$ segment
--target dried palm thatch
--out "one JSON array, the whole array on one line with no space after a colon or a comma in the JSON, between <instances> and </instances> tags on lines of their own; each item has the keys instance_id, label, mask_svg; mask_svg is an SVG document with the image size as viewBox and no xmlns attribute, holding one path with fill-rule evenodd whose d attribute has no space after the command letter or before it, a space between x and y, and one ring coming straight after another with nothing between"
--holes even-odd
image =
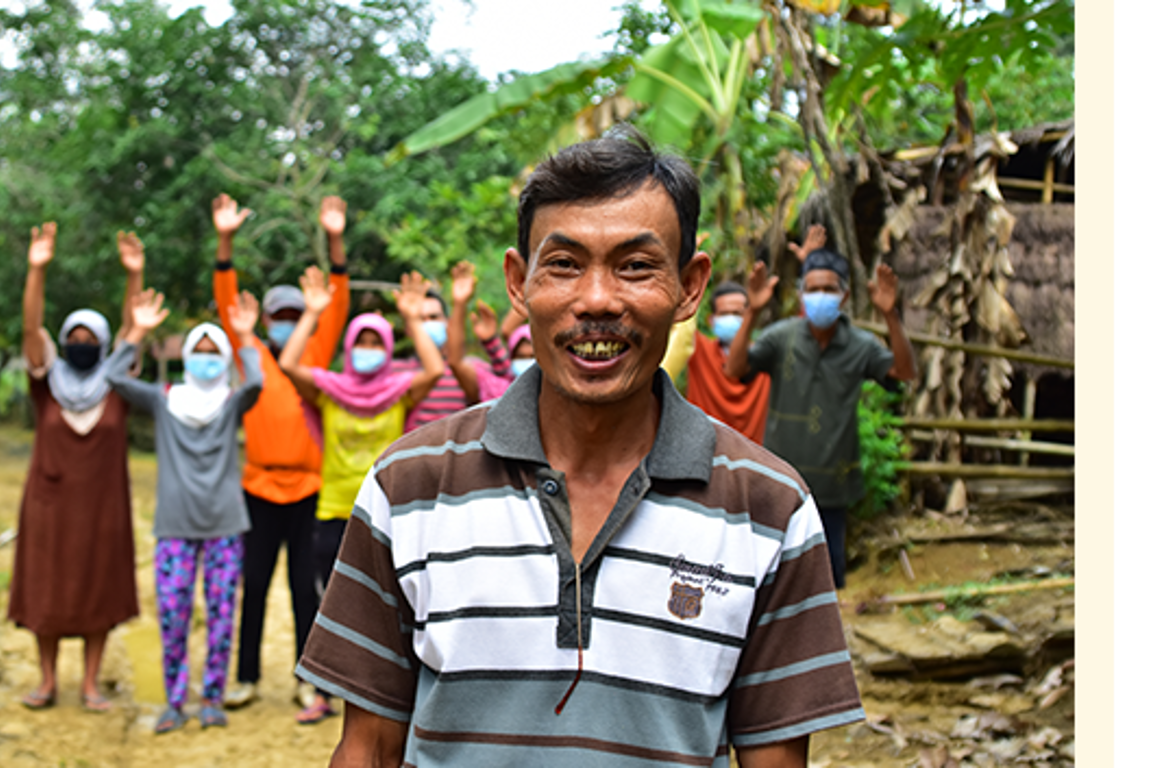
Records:
<instances>
[{"instance_id":1,"label":"dried palm thatch","mask_svg":"<svg viewBox=\"0 0 1152 768\"><path fill-rule=\"evenodd\" d=\"M997 168L1023 144L1052 139L1052 126L1042 126L1035 131L977 137L967 168L960 162L950 205L921 205L926 197L940 198L942 159L957 154L953 147L940 148L934 156L921 153L917 162L889 164L884 173L900 178L907 190L900 203L889 204L876 242L878 252L901 275L909 301L906 319L907 327L943 338L1013 349L1023 347L1064 358L1073 356L1073 206L1007 204L997 185ZM909 407L912 415L951 418L1006 415L1012 409L1006 394L1012 383L1013 364L1000 357L971 357L962 351L926 346L921 350L921 381ZM960 459L959 435L941 433L932 453L951 461ZM1065 126L1054 153L1069 162L1074 151L1072 126Z\"/></svg>"}]
</instances>

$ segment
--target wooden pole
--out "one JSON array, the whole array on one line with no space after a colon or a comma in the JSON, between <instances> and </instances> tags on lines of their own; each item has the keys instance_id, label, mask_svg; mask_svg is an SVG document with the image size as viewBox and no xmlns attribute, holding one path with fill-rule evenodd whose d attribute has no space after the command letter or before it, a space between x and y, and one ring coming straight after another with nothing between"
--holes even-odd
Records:
<instances>
[{"instance_id":1,"label":"wooden pole","mask_svg":"<svg viewBox=\"0 0 1152 768\"><path fill-rule=\"evenodd\" d=\"M1011 418L970 419L921 417L904 417L900 426L904 428L913 429L917 428L964 431L1006 431L1015 432L1023 430L1034 432L1074 432L1074 420L1047 419L1043 420Z\"/></svg>"},{"instance_id":2,"label":"wooden pole","mask_svg":"<svg viewBox=\"0 0 1152 768\"><path fill-rule=\"evenodd\" d=\"M1022 467L1014 465L980 465L939 462L903 462L897 464L897 471L917 475L937 475L964 478L1007 478L1037 480L1064 479L1071 479L1075 477L1075 467Z\"/></svg>"},{"instance_id":3,"label":"wooden pole","mask_svg":"<svg viewBox=\"0 0 1152 768\"><path fill-rule=\"evenodd\" d=\"M1069 456L1075 456L1075 449L1073 445L1009 438L999 438L974 435L964 437L965 444L980 447L998 448L1021 451L1023 456L1027 456L1029 451L1046 454ZM1025 462L1018 466L1028 466Z\"/></svg>"},{"instance_id":4,"label":"wooden pole","mask_svg":"<svg viewBox=\"0 0 1152 768\"><path fill-rule=\"evenodd\" d=\"M959 597L974 597L990 595L1000 595L1039 590L1048 590L1075 587L1075 578L1057 578L1038 581L984 586L980 585L965 589L937 590L914 594L887 595L880 599L883 604L906 605L945 601Z\"/></svg>"},{"instance_id":5,"label":"wooden pole","mask_svg":"<svg viewBox=\"0 0 1152 768\"><path fill-rule=\"evenodd\" d=\"M1023 410L1023 417L1026 419L1031 419L1035 416L1036 382L1032 376L1027 376L1025 383ZM1019 462L1020 466L1027 466L1029 462L1029 455L1027 451L1020 453ZM1031 430L1022 430L1019 434L1020 440L1027 441L1031 441L1032 435Z\"/></svg>"},{"instance_id":6,"label":"wooden pole","mask_svg":"<svg viewBox=\"0 0 1152 768\"><path fill-rule=\"evenodd\" d=\"M975 344L937 337L922 333L906 331L906 335L911 342L962 351L972 354L1001 358L1022 362L1067 369L1075 369L1075 361L1018 350ZM853 324L858 327L884 337L888 335L887 326L860 320L853 320Z\"/></svg>"},{"instance_id":7,"label":"wooden pole","mask_svg":"<svg viewBox=\"0 0 1152 768\"><path fill-rule=\"evenodd\" d=\"M1049 157L1045 165L1043 185L1041 200L1042 204L1050 204L1053 200L1054 172L1055 158Z\"/></svg>"}]
</instances>

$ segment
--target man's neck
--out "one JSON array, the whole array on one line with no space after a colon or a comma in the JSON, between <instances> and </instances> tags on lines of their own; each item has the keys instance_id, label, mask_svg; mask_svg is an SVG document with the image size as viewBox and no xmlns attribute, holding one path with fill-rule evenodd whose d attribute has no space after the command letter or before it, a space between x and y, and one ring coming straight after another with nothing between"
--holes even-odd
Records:
<instances>
[{"instance_id":1,"label":"man's neck","mask_svg":"<svg viewBox=\"0 0 1152 768\"><path fill-rule=\"evenodd\" d=\"M576 403L564 397L544 380L539 399L539 423L541 427L541 444L551 466L567 474L596 475L626 470L629 474L650 451L655 440L660 418L659 401L649 386L624 401L608 404L594 404Z\"/></svg>"},{"instance_id":2,"label":"man's neck","mask_svg":"<svg viewBox=\"0 0 1152 768\"><path fill-rule=\"evenodd\" d=\"M823 329L817 327L809 321L807 325L813 336L822 350L827 348L834 336L840 319L836 319L838 320L828 327Z\"/></svg>"}]
</instances>

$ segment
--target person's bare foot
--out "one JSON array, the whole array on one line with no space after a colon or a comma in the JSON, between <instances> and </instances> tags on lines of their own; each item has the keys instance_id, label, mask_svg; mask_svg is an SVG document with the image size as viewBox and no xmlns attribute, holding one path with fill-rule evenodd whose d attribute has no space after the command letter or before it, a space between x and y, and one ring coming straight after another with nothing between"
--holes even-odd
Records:
<instances>
[{"instance_id":1,"label":"person's bare foot","mask_svg":"<svg viewBox=\"0 0 1152 768\"><path fill-rule=\"evenodd\" d=\"M46 709L55 705L56 693L54 686L42 685L40 687L24 696L21 703L27 708L35 710Z\"/></svg>"}]
</instances>

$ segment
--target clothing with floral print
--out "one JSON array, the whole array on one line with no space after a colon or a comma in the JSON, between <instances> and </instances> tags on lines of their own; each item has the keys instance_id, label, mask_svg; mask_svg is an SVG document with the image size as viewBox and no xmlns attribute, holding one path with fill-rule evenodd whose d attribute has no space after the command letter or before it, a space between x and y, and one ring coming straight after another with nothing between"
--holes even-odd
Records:
<instances>
[{"instance_id":1,"label":"clothing with floral print","mask_svg":"<svg viewBox=\"0 0 1152 768\"><path fill-rule=\"evenodd\" d=\"M240 535L207 539L161 538L157 540L155 556L155 580L163 649L164 680L168 703L177 710L186 703L189 675L187 650L198 561L202 559L207 633L206 654L203 677L203 700L217 704L222 700L228 671L236 601L236 592L242 567L243 543Z\"/></svg>"}]
</instances>

